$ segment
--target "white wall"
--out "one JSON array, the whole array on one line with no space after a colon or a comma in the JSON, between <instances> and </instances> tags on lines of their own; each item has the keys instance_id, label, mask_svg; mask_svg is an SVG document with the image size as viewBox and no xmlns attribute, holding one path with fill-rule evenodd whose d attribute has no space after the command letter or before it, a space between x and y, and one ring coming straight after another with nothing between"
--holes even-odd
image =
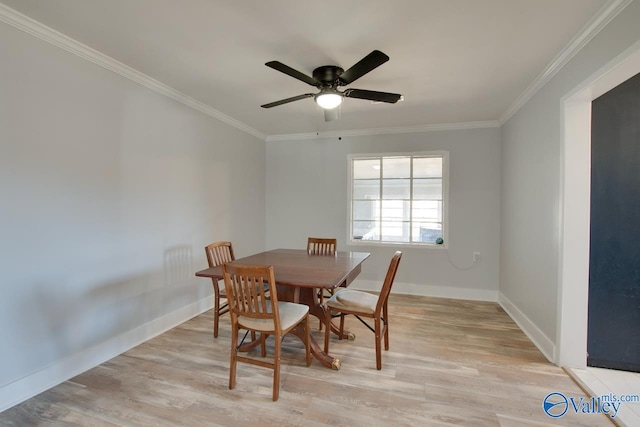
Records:
<instances>
[{"instance_id":1,"label":"white wall","mask_svg":"<svg viewBox=\"0 0 640 427\"><path fill-rule=\"evenodd\" d=\"M267 142L267 194L266 209L267 227L266 248L291 247L305 248L307 237L337 237L339 249L371 252L372 256L363 264L363 270L355 286L366 288L380 287L396 246L377 247L373 246L347 245L347 155L353 153L378 153L447 150L450 154L450 207L449 212L450 230L447 249L401 247L403 258L394 287L395 292L474 299L497 300L499 261L500 132L498 128L471 129L367 136L350 136L309 140L271 141ZM459 267L471 267L473 251L481 252L481 261L467 271L458 270L450 263L449 258Z\"/></svg>"},{"instance_id":2,"label":"white wall","mask_svg":"<svg viewBox=\"0 0 640 427\"><path fill-rule=\"evenodd\" d=\"M203 247L214 240L233 240L238 257L264 250L265 222L264 200L265 152L264 142L14 28L0 22L0 302L0 411L199 313L211 305L211 283L193 275L206 264Z\"/></svg>"},{"instance_id":3,"label":"white wall","mask_svg":"<svg viewBox=\"0 0 640 427\"><path fill-rule=\"evenodd\" d=\"M572 219L563 216L567 208L563 204L562 182L563 166L563 99L607 63L640 39L640 5L636 0L625 9L587 45L516 114L502 127L502 167L503 175L501 244L500 299L502 303L549 359L555 360L558 341L559 308L567 310L566 306L558 305L563 284L560 278L573 276L560 271L562 242L561 224ZM584 319L568 319L574 323L568 327L584 331ZM575 304L584 304L584 295L575 295ZM571 294L563 297L571 300Z\"/></svg>"}]
</instances>

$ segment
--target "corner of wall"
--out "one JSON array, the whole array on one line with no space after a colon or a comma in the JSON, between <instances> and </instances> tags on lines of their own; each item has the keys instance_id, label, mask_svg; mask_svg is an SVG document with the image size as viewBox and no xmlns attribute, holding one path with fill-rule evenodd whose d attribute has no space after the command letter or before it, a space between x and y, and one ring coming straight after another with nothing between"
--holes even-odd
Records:
<instances>
[{"instance_id":1,"label":"corner of wall","mask_svg":"<svg viewBox=\"0 0 640 427\"><path fill-rule=\"evenodd\" d=\"M511 301L501 292L498 292L498 303L540 351L551 363L556 363L555 357L556 353L556 343L548 337Z\"/></svg>"}]
</instances>

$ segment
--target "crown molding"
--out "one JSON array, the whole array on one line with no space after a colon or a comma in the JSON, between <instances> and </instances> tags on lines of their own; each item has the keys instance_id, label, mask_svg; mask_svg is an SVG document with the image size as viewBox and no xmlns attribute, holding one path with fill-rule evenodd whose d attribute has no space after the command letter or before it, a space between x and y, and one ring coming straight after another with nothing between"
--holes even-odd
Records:
<instances>
[{"instance_id":1,"label":"crown molding","mask_svg":"<svg viewBox=\"0 0 640 427\"><path fill-rule=\"evenodd\" d=\"M307 133L275 135L270 135L266 137L266 142L276 141L307 140L340 137L360 136L409 133L417 133L439 131L458 130L488 128L495 128L501 126L497 121L480 121L476 122L455 123L443 124L436 124L407 127L374 128L338 131Z\"/></svg>"},{"instance_id":2,"label":"crown molding","mask_svg":"<svg viewBox=\"0 0 640 427\"><path fill-rule=\"evenodd\" d=\"M544 86L594 37L613 19L634 0L610 0L582 29L547 66L503 114L498 121L501 127L505 123Z\"/></svg>"},{"instance_id":3,"label":"crown molding","mask_svg":"<svg viewBox=\"0 0 640 427\"><path fill-rule=\"evenodd\" d=\"M228 115L116 60L0 3L0 22L4 22L29 34L91 62L207 115L223 122L239 130L265 141L303 140L344 136L354 136L407 133L498 127L502 126L554 76L594 37L633 0L610 0L583 28L569 43L547 66L504 113L497 121L459 123L428 125L413 127L397 127L296 134L267 135Z\"/></svg>"},{"instance_id":4,"label":"crown molding","mask_svg":"<svg viewBox=\"0 0 640 427\"><path fill-rule=\"evenodd\" d=\"M189 96L98 51L75 40L43 24L0 3L0 22L4 22L31 35L113 72L142 85L156 92L221 121L235 128L262 140L266 140L266 135L259 131L217 110L212 107Z\"/></svg>"}]
</instances>

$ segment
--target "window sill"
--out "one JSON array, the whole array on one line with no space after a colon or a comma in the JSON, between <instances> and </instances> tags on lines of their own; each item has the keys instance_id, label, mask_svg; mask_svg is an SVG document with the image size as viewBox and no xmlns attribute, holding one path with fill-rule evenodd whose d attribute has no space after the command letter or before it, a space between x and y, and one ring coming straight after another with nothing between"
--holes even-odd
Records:
<instances>
[{"instance_id":1,"label":"window sill","mask_svg":"<svg viewBox=\"0 0 640 427\"><path fill-rule=\"evenodd\" d=\"M369 240L349 240L348 246L371 247L392 247L396 248L417 249L419 250L428 249L442 250L447 248L446 244L417 243L397 242L381 242Z\"/></svg>"}]
</instances>

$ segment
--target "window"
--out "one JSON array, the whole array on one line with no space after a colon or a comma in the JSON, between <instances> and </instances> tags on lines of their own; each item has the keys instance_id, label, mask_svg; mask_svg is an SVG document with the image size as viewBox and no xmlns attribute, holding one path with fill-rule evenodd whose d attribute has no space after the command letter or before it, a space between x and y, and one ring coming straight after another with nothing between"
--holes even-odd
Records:
<instances>
[{"instance_id":1,"label":"window","mask_svg":"<svg viewBox=\"0 0 640 427\"><path fill-rule=\"evenodd\" d=\"M387 243L400 243L420 245L442 243L439 239L445 237L445 223L447 203L447 152L435 152L392 155L349 155L350 215L350 242L361 241Z\"/></svg>"}]
</instances>

